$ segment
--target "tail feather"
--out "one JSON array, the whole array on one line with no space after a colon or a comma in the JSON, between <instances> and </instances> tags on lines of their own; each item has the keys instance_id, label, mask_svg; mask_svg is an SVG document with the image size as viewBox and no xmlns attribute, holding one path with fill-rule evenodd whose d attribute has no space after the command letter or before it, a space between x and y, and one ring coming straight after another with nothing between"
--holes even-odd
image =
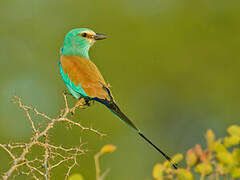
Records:
<instances>
[{"instance_id":1,"label":"tail feather","mask_svg":"<svg viewBox=\"0 0 240 180\"><path fill-rule=\"evenodd\" d=\"M114 114L121 120L137 133L140 132L138 128L134 125L132 121L129 120L129 119L120 109L115 103L116 102L106 100L104 99L95 98L92 100L95 100L103 104L108 107L110 111Z\"/></svg>"},{"instance_id":2,"label":"tail feather","mask_svg":"<svg viewBox=\"0 0 240 180\"><path fill-rule=\"evenodd\" d=\"M112 112L121 120L126 124L132 129L136 132L147 142L159 152L170 162L175 169L177 169L177 164L175 164L171 162L171 158L161 150L155 145L147 138L142 134L138 128L134 125L132 121L129 120L129 119L120 109L113 101L109 101L101 99L93 99L103 104L109 108L111 112Z\"/></svg>"},{"instance_id":3,"label":"tail feather","mask_svg":"<svg viewBox=\"0 0 240 180\"><path fill-rule=\"evenodd\" d=\"M138 134L140 132L138 128L134 125L132 121L130 120L129 119L120 109L113 101L112 103L110 103L108 108L121 120L126 124L131 127L135 132L136 130Z\"/></svg>"}]
</instances>

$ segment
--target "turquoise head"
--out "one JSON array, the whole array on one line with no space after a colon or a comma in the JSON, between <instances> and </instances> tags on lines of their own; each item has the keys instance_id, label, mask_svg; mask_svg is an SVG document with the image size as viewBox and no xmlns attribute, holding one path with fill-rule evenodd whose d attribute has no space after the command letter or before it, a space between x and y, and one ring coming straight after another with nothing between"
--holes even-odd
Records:
<instances>
[{"instance_id":1,"label":"turquoise head","mask_svg":"<svg viewBox=\"0 0 240 180\"><path fill-rule=\"evenodd\" d=\"M63 46L61 54L66 55L73 55L80 56L84 57L89 58L88 52L90 48L95 42L97 40L99 40L107 38L106 35L97 33L87 28L77 28L70 31L69 31L65 37Z\"/></svg>"}]
</instances>

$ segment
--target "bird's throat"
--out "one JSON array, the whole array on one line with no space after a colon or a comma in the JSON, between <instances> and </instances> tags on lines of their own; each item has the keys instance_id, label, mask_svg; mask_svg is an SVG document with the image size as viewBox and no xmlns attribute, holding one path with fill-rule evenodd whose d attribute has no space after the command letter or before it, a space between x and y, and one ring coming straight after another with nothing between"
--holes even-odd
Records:
<instances>
[{"instance_id":1,"label":"bird's throat","mask_svg":"<svg viewBox=\"0 0 240 180\"><path fill-rule=\"evenodd\" d=\"M81 46L83 47L75 46L63 46L61 54L63 55L74 56L79 56L84 57L89 59L89 52L88 54L90 46Z\"/></svg>"}]
</instances>

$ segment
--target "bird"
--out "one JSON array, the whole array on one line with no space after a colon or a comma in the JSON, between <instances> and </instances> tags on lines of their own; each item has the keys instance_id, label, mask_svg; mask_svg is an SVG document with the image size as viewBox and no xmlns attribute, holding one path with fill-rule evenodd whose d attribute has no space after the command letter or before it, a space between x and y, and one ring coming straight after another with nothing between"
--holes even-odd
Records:
<instances>
[{"instance_id":1,"label":"bird","mask_svg":"<svg viewBox=\"0 0 240 180\"><path fill-rule=\"evenodd\" d=\"M89 106L91 102L96 102L100 103L104 105L114 114L122 121L126 124L136 133L140 136L154 148L164 156L172 165L176 170L178 165L171 161L171 158L164 152L149 140L136 126L120 109L116 103L114 98L110 89L110 85L106 83L104 79L96 65L90 60L89 53L90 47L97 41L102 40L107 38L105 34L96 33L92 30L88 28L76 28L69 31L66 35L64 39L63 45L60 52L59 65L61 75L65 85L72 96L78 100L76 106Z\"/></svg>"}]
</instances>

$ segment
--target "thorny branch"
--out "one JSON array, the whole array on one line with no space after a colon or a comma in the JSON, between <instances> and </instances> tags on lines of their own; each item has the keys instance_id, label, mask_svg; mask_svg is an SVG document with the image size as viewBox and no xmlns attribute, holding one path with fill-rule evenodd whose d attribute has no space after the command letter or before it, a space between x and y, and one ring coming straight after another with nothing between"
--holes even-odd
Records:
<instances>
[{"instance_id":1,"label":"thorny branch","mask_svg":"<svg viewBox=\"0 0 240 180\"><path fill-rule=\"evenodd\" d=\"M70 108L69 107L66 94L63 93L63 96L65 104L65 108L62 110L57 118L52 118L45 114L40 112L35 108L31 106L27 106L22 103L22 98L15 96L13 100L13 103L17 104L19 108L25 111L27 118L30 122L33 134L27 143L22 142L18 143L0 144L0 147L8 153L12 160L11 166L2 176L3 180L13 179L15 177L19 175L24 175L31 176L35 179L42 179L49 180L51 175L51 170L63 164L63 163L67 164L67 171L65 175L65 180L69 177L72 168L78 165L77 158L79 155L84 154L87 150L82 149L82 143L77 147L66 148L60 145L55 145L50 142L49 137L49 130L53 128L57 122L64 122L68 125L72 126L77 126L83 130L87 130L101 136L105 136L106 135L90 127L86 127L79 123L73 121L67 117L76 107ZM33 113L38 116L46 120L47 120L47 124L42 128L32 120L31 113ZM36 146L43 150L41 154L34 155L34 158L30 158L29 155L31 155L31 149ZM19 155L16 151L22 151Z\"/></svg>"}]
</instances>

